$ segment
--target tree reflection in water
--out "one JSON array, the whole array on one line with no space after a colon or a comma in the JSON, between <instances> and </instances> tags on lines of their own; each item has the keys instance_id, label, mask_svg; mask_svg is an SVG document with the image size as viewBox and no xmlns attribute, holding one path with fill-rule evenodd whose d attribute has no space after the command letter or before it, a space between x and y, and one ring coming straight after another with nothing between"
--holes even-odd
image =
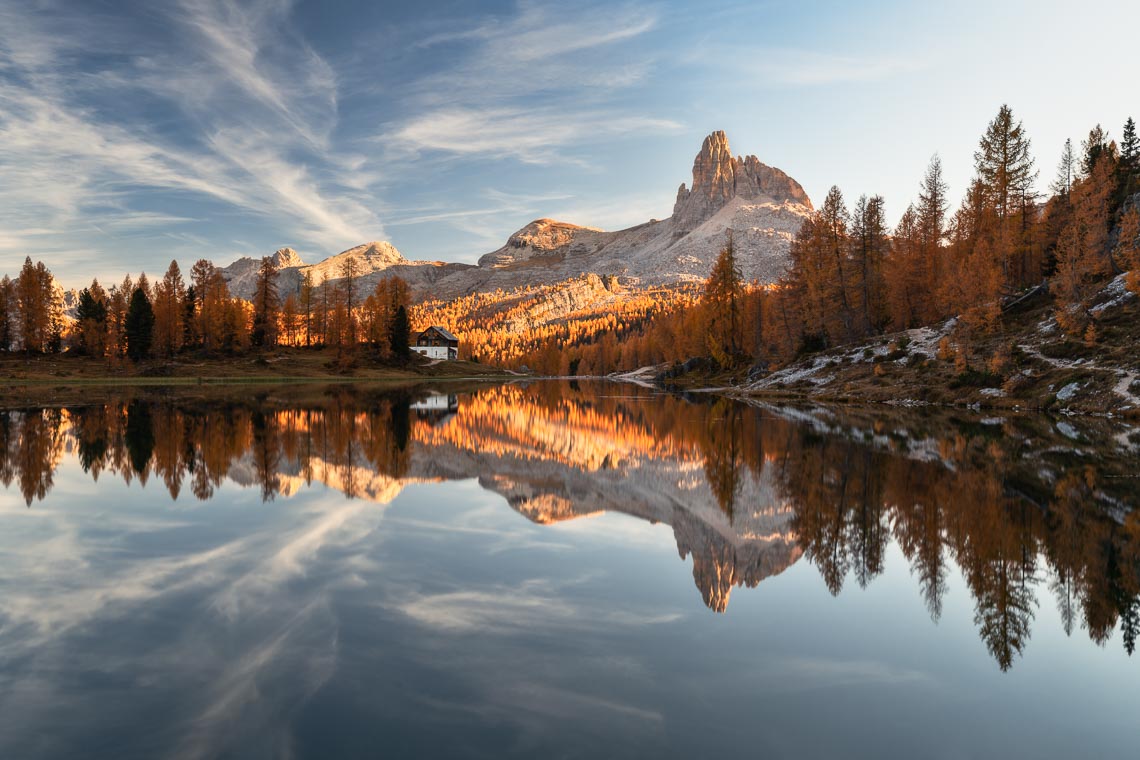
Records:
<instances>
[{"instance_id":1,"label":"tree reflection in water","mask_svg":"<svg viewBox=\"0 0 1140 760\"><path fill-rule=\"evenodd\" d=\"M60 409L29 409L0 413L0 482L18 489L29 507L48 496L57 470L71 456L95 482L106 473L143 485L157 477L174 500L188 487L196 499L209 500L223 481L256 488L267 501L319 483L355 498L390 501L405 483L476 477L529 519L547 524L601 511L617 511L672 525L682 557L692 554L694 578L708 607L724 612L734 586L754 586L807 556L833 595L851 578L862 589L880 575L892 540L906 558L932 620L939 621L951 571L959 567L974 600L976 629L1000 667L1007 670L1027 646L1041 590L1054 599L1067 635L1080 625L1098 645L1120 627L1123 646L1133 653L1140 620L1140 516L1131 510L1138 502L1135 453L1119 444L1128 439L1106 421L1089 422L1081 448L1056 435L1043 415L985 421L963 415L894 416L745 405L722 398L685 399L632 388L551 383L485 389L458 397L428 397L425 392L382 393L346 387L327 390L305 404L271 400L209 401L140 398Z\"/></svg>"}]
</instances>

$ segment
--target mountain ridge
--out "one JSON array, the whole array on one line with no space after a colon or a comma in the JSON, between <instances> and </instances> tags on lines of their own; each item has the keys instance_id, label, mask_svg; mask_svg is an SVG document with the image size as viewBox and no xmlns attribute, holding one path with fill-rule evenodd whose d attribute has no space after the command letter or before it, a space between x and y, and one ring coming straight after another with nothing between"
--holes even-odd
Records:
<instances>
[{"instance_id":1,"label":"mountain ridge","mask_svg":"<svg viewBox=\"0 0 1140 760\"><path fill-rule=\"evenodd\" d=\"M308 265L293 248L280 248L273 256L281 271L281 293L297 292L304 272L313 273L315 281L340 279L348 261L354 261L362 289L368 290L381 278L392 274L407 280L415 300L448 299L479 292L533 288L569 280L588 274L617 277L628 287L677 285L705 280L728 232L732 231L743 278L767 283L776 281L787 268L791 240L814 208L803 186L782 170L763 163L754 155L733 157L725 131L708 134L694 160L691 184L680 183L671 217L613 231L543 217L533 220L509 236L504 245L479 257L477 265L408 259L390 243L381 240L362 244ZM221 269L234 295L251 298L260 261L246 256Z\"/></svg>"}]
</instances>

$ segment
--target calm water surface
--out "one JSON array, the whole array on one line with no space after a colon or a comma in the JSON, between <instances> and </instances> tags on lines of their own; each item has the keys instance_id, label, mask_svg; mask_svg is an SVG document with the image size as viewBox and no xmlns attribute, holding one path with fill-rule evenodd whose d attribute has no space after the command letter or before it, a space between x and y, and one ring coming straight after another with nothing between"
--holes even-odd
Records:
<instances>
[{"instance_id":1,"label":"calm water surface","mask_svg":"<svg viewBox=\"0 0 1140 760\"><path fill-rule=\"evenodd\" d=\"M0 726L0 758L662 757L1136 757L1138 750L1140 587L1140 433L1114 421L752 407L713 398L682 399L628 386L541 383L466 392L272 389L244 402L144 395L84 406L0 412Z\"/></svg>"}]
</instances>

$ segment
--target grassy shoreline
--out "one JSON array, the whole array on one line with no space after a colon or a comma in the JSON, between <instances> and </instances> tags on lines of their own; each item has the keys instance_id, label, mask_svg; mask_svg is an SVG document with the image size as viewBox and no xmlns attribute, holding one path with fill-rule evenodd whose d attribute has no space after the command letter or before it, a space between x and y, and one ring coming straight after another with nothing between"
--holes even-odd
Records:
<instances>
[{"instance_id":1,"label":"grassy shoreline","mask_svg":"<svg viewBox=\"0 0 1140 760\"><path fill-rule=\"evenodd\" d=\"M0 357L0 408L25 407L33 405L67 405L101 401L114 396L154 396L172 394L213 398L233 397L239 388L247 392L293 389L289 395L309 393L302 387L365 386L400 387L439 383L496 382L517 377L507 372L471 362L427 362L416 355L400 366L378 361L366 354L346 355L330 350L285 349L255 356L233 357L190 357L168 362L154 360L137 364L108 365L107 361L68 356Z\"/></svg>"}]
</instances>

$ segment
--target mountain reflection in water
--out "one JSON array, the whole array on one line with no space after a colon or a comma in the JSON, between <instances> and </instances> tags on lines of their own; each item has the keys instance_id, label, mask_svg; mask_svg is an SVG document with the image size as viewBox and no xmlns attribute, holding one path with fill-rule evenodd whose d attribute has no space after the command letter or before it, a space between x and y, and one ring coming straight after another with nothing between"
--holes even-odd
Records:
<instances>
[{"instance_id":1,"label":"mountain reflection in water","mask_svg":"<svg viewBox=\"0 0 1140 760\"><path fill-rule=\"evenodd\" d=\"M1067 635L1081 627L1093 642L1105 643L1118 627L1125 650L1132 655L1140 623L1140 524L1135 430L1103 421L1053 423L1040 415L983 420L969 415L878 414L746 405L721 398L685 399L637 388L547 382L482 389L456 396L410 391L386 393L343 387L328 390L306 403L285 401L281 390L245 402L137 399L59 409L32 409L0 413L0 483L19 490L30 508L50 494L57 471L72 456L93 481L114 476L129 484L160 480L172 498L211 499L223 481L259 489L262 500L288 497L319 482L352 498L388 504L409 484L473 478L535 524L555 523L613 511L671 526L681 558L692 557L693 577L706 606L725 613L734 586L754 587L806 557L834 596L851 581L865 588L880 574L891 541L902 551L932 619L940 619L950 570L959 567L972 595L978 633L1001 669L1008 669L1029 642L1035 611L1044 597L1056 604Z\"/></svg>"}]
</instances>

